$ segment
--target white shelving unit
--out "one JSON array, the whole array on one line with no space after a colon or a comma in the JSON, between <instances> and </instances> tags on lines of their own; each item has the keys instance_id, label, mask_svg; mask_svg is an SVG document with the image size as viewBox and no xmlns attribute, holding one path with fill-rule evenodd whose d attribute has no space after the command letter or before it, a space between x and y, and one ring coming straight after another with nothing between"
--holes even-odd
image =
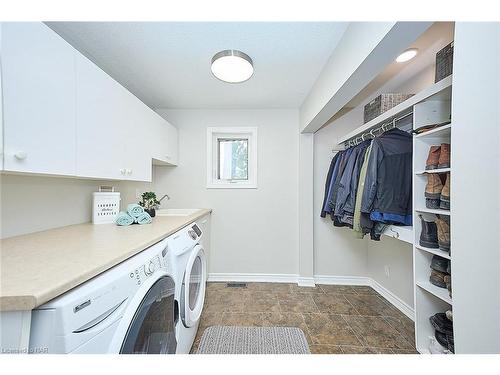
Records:
<instances>
[{"instance_id":1,"label":"white shelving unit","mask_svg":"<svg viewBox=\"0 0 500 375\"><path fill-rule=\"evenodd\" d=\"M432 257L436 255L452 261L452 254L439 249L432 249L419 245L421 230L420 214L425 220L434 220L438 214L451 218L452 210L434 209L426 208L424 195L428 174L442 174L451 173L452 163L450 168L446 168L430 170L425 170L427 156L431 146L446 143L451 143L451 133L454 122L415 136L413 144L413 208L414 233L413 258L415 288L414 293L416 348L421 353L429 353L428 347L431 339L434 335L434 329L429 321L429 317L439 312L444 312L452 307L453 302L447 289L436 286L429 281L431 271L430 266ZM442 123L450 120L451 114L451 100L452 76L446 78L447 86L414 106L413 115L414 128L436 123ZM450 229L452 223L450 219Z\"/></svg>"}]
</instances>

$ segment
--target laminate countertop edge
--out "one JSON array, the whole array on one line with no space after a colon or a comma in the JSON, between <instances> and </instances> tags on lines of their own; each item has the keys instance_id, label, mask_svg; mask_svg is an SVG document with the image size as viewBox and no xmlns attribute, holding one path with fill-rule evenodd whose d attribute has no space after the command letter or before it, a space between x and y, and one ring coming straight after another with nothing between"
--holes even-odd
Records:
<instances>
[{"instance_id":1,"label":"laminate countertop edge","mask_svg":"<svg viewBox=\"0 0 500 375\"><path fill-rule=\"evenodd\" d=\"M0 311L20 311L31 310L57 297L126 260L199 219L211 213L212 209L202 209L188 216L156 216L152 224L121 227L111 224L94 225L90 223L78 224L4 239L0 241Z\"/></svg>"}]
</instances>

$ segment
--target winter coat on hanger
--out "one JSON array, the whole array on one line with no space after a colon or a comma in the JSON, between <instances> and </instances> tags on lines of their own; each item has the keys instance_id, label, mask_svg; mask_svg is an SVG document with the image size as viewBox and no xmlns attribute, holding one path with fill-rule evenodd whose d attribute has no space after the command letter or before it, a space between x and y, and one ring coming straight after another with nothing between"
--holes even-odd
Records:
<instances>
[{"instance_id":1,"label":"winter coat on hanger","mask_svg":"<svg viewBox=\"0 0 500 375\"><path fill-rule=\"evenodd\" d=\"M409 220L411 225L412 199L412 137L407 133L398 129L392 129L373 140L367 171L362 199L361 212L369 214L372 220L408 225Z\"/></svg>"},{"instance_id":2,"label":"winter coat on hanger","mask_svg":"<svg viewBox=\"0 0 500 375\"><path fill-rule=\"evenodd\" d=\"M325 190L323 202L322 206L322 210L320 216L324 218L329 211L326 211L330 209L329 208L327 202L328 204L328 199L332 186L332 179L334 172L334 171L341 156L343 152L344 151L340 151L332 158L326 180L325 185Z\"/></svg>"},{"instance_id":3,"label":"winter coat on hanger","mask_svg":"<svg viewBox=\"0 0 500 375\"><path fill-rule=\"evenodd\" d=\"M364 189L365 183L366 174L372 146L371 147L371 143L367 148L363 158L359 177L357 190L355 200L355 205L353 219L353 230L355 233L355 237L361 239L364 235L361 223L361 206Z\"/></svg>"}]
</instances>

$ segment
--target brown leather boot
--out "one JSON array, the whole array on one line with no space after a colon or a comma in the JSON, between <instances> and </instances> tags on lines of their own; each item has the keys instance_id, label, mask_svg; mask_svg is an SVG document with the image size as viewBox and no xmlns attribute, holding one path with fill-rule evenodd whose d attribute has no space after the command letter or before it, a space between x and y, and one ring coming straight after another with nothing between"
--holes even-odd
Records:
<instances>
[{"instance_id":1,"label":"brown leather boot","mask_svg":"<svg viewBox=\"0 0 500 375\"><path fill-rule=\"evenodd\" d=\"M439 146L431 146L426 163L426 167L425 168L426 170L437 169L439 164L440 153L441 147Z\"/></svg>"},{"instance_id":2,"label":"brown leather boot","mask_svg":"<svg viewBox=\"0 0 500 375\"><path fill-rule=\"evenodd\" d=\"M446 181L441 192L440 199L441 200L440 204L440 208L448 210L450 209L450 173L449 171L446 175Z\"/></svg>"},{"instance_id":3,"label":"brown leather boot","mask_svg":"<svg viewBox=\"0 0 500 375\"><path fill-rule=\"evenodd\" d=\"M449 168L451 164L450 163L450 156L451 148L450 144L444 143L442 144L441 145L440 154L438 162L438 168Z\"/></svg>"},{"instance_id":4,"label":"brown leather boot","mask_svg":"<svg viewBox=\"0 0 500 375\"><path fill-rule=\"evenodd\" d=\"M435 221L437 226L438 238L439 249L444 251L449 252L451 247L450 242L450 228L448 222L438 217Z\"/></svg>"},{"instance_id":5,"label":"brown leather boot","mask_svg":"<svg viewBox=\"0 0 500 375\"><path fill-rule=\"evenodd\" d=\"M427 176L427 182L425 190L425 196L426 198L435 199L440 199L441 194L443 187L443 185L440 178L438 174L434 173L428 173Z\"/></svg>"}]
</instances>

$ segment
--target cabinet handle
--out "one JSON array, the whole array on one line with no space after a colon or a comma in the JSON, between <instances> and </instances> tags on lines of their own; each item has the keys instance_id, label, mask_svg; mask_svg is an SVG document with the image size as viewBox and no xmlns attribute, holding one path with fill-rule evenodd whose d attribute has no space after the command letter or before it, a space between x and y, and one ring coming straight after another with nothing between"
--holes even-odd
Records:
<instances>
[{"instance_id":1,"label":"cabinet handle","mask_svg":"<svg viewBox=\"0 0 500 375\"><path fill-rule=\"evenodd\" d=\"M19 151L21 152L18 152L14 155L16 159L21 160L25 160L27 157L27 153L23 151Z\"/></svg>"},{"instance_id":2,"label":"cabinet handle","mask_svg":"<svg viewBox=\"0 0 500 375\"><path fill-rule=\"evenodd\" d=\"M120 169L120 173L123 175L125 175L126 171L125 169Z\"/></svg>"},{"instance_id":3,"label":"cabinet handle","mask_svg":"<svg viewBox=\"0 0 500 375\"><path fill-rule=\"evenodd\" d=\"M131 169L127 169L126 172L129 176L130 175L132 174L132 170Z\"/></svg>"}]
</instances>

